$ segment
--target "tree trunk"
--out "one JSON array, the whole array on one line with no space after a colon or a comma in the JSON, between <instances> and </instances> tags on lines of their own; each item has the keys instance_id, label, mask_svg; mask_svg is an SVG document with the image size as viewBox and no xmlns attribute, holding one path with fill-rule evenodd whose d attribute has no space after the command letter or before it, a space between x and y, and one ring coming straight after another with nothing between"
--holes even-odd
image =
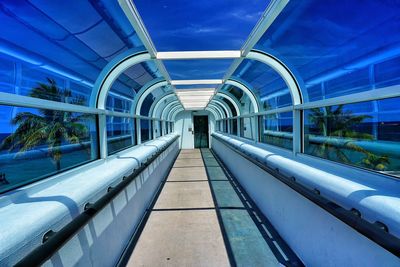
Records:
<instances>
[{"instance_id":1,"label":"tree trunk","mask_svg":"<svg viewBox=\"0 0 400 267\"><path fill-rule=\"evenodd\" d=\"M56 167L57 171L60 171L61 169L61 160L56 160Z\"/></svg>"}]
</instances>

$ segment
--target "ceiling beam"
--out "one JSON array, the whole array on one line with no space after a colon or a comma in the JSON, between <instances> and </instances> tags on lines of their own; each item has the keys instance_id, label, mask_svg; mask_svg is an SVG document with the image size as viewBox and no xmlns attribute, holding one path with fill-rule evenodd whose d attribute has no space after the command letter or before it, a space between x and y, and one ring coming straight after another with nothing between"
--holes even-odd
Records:
<instances>
[{"instance_id":1,"label":"ceiling beam","mask_svg":"<svg viewBox=\"0 0 400 267\"><path fill-rule=\"evenodd\" d=\"M225 59L240 58L241 56L241 51L239 50L223 50L219 51L184 51L162 52L157 52L156 57L157 59L164 60L177 60L200 59Z\"/></svg>"},{"instance_id":2,"label":"ceiling beam","mask_svg":"<svg viewBox=\"0 0 400 267\"><path fill-rule=\"evenodd\" d=\"M224 80L220 79L205 79L203 80L171 80L171 85L208 85L212 84L213 85L222 84Z\"/></svg>"}]
</instances>

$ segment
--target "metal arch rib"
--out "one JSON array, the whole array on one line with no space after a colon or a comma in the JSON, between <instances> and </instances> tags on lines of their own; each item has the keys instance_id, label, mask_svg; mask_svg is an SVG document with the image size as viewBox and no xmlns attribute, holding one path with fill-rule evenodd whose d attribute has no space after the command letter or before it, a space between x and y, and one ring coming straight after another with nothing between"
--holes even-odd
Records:
<instances>
[{"instance_id":1,"label":"metal arch rib","mask_svg":"<svg viewBox=\"0 0 400 267\"><path fill-rule=\"evenodd\" d=\"M229 107L228 105L227 107L227 104L221 101L216 99L213 99L209 102L215 103L221 106L225 112L226 114L226 118L232 117L232 113Z\"/></svg>"},{"instance_id":2,"label":"metal arch rib","mask_svg":"<svg viewBox=\"0 0 400 267\"><path fill-rule=\"evenodd\" d=\"M174 112L171 117L171 121L175 121L176 116L182 111L184 111L184 108L180 108L175 111Z\"/></svg>"},{"instance_id":3,"label":"metal arch rib","mask_svg":"<svg viewBox=\"0 0 400 267\"><path fill-rule=\"evenodd\" d=\"M221 119L226 118L224 111L219 107L221 106L217 106L217 105L213 103L209 103L208 105L209 107L213 107L220 115L220 117Z\"/></svg>"},{"instance_id":4,"label":"metal arch rib","mask_svg":"<svg viewBox=\"0 0 400 267\"><path fill-rule=\"evenodd\" d=\"M180 102L178 101L180 100L176 100L171 102L170 102L164 109L161 115L161 119L166 120L168 120L168 117L167 116L169 111L175 106L179 106L179 105L181 106Z\"/></svg>"},{"instance_id":5,"label":"metal arch rib","mask_svg":"<svg viewBox=\"0 0 400 267\"><path fill-rule=\"evenodd\" d=\"M175 97L176 99L176 94L172 92L169 92L157 98L152 104L150 108L150 113L152 117L156 117L158 110L162 103L166 100L170 98L171 98Z\"/></svg>"},{"instance_id":6,"label":"metal arch rib","mask_svg":"<svg viewBox=\"0 0 400 267\"><path fill-rule=\"evenodd\" d=\"M303 103L303 96L298 82L294 75L285 64L275 57L263 51L252 50L247 54L246 59L250 59L258 61L263 63L267 65L277 72L283 79L288 87L292 97L292 105L298 105Z\"/></svg>"},{"instance_id":7,"label":"metal arch rib","mask_svg":"<svg viewBox=\"0 0 400 267\"><path fill-rule=\"evenodd\" d=\"M172 121L171 116L176 110L180 109L184 109L182 106L178 105L176 106L175 106L172 108L171 108L167 114L167 118L165 119Z\"/></svg>"},{"instance_id":8,"label":"metal arch rib","mask_svg":"<svg viewBox=\"0 0 400 267\"><path fill-rule=\"evenodd\" d=\"M240 111L239 105L240 105L234 96L229 93L219 91L221 92L215 93L217 94L214 96L219 96L224 98L228 100L234 106L236 113L237 116L240 116L241 112Z\"/></svg>"},{"instance_id":9,"label":"metal arch rib","mask_svg":"<svg viewBox=\"0 0 400 267\"><path fill-rule=\"evenodd\" d=\"M216 109L213 105L206 107L214 111L214 112L217 116L216 115L216 120L224 119L223 118L221 115L220 111Z\"/></svg>"},{"instance_id":10,"label":"metal arch rib","mask_svg":"<svg viewBox=\"0 0 400 267\"><path fill-rule=\"evenodd\" d=\"M105 109L107 95L113 83L125 70L134 65L141 63L145 61L151 60L151 56L148 52L144 51L136 51L135 49L131 49L126 51L112 60L104 67L96 81L94 85L90 100L90 105L99 109Z\"/></svg>"},{"instance_id":11,"label":"metal arch rib","mask_svg":"<svg viewBox=\"0 0 400 267\"><path fill-rule=\"evenodd\" d=\"M236 80L230 79L228 79L225 83L225 84L232 85L242 90L249 98L251 102L253 107L254 113L258 113L260 110L260 106L256 96L251 89L250 89L244 84L243 83Z\"/></svg>"},{"instance_id":12,"label":"metal arch rib","mask_svg":"<svg viewBox=\"0 0 400 267\"><path fill-rule=\"evenodd\" d=\"M133 102L131 109L131 113L135 115L140 115L140 111L143 103L146 97L151 93L160 87L168 85L168 83L165 79L161 77L162 78L157 78L150 81L143 86L136 95Z\"/></svg>"},{"instance_id":13,"label":"metal arch rib","mask_svg":"<svg viewBox=\"0 0 400 267\"><path fill-rule=\"evenodd\" d=\"M217 113L212 109L208 107L207 107L204 109L212 113L216 121L217 120L218 120L219 117Z\"/></svg>"}]
</instances>

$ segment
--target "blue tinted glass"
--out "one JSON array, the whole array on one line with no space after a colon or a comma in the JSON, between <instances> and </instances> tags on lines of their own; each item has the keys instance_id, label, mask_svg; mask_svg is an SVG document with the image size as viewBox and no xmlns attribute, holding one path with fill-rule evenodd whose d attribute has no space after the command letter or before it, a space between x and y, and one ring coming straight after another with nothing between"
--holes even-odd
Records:
<instances>
[{"instance_id":1,"label":"blue tinted glass","mask_svg":"<svg viewBox=\"0 0 400 267\"><path fill-rule=\"evenodd\" d=\"M223 85L221 89L223 91L229 92L231 94L235 97L240 104L240 108L242 116L244 114L245 114L253 112L253 108L250 102L250 100L248 96L240 89L234 86L230 85Z\"/></svg>"},{"instance_id":2,"label":"blue tinted glass","mask_svg":"<svg viewBox=\"0 0 400 267\"><path fill-rule=\"evenodd\" d=\"M119 112L129 113L131 111L131 107L133 102L133 100L126 97L123 97L119 95L115 94L113 94L112 92L108 94L106 105L106 109L114 111Z\"/></svg>"},{"instance_id":3,"label":"blue tinted glass","mask_svg":"<svg viewBox=\"0 0 400 267\"><path fill-rule=\"evenodd\" d=\"M293 149L293 117L292 112L285 112L281 113L272 114L261 116L261 133L260 138L261 142L277 146L288 149Z\"/></svg>"},{"instance_id":4,"label":"blue tinted glass","mask_svg":"<svg viewBox=\"0 0 400 267\"><path fill-rule=\"evenodd\" d=\"M73 167L98 158L98 152L96 126L96 119L95 115L38 109L4 106L0 106L0 156L0 191L8 190L57 173Z\"/></svg>"},{"instance_id":5,"label":"blue tinted glass","mask_svg":"<svg viewBox=\"0 0 400 267\"><path fill-rule=\"evenodd\" d=\"M129 147L135 145L135 132L134 119L130 118L107 116L107 141L108 153L109 155Z\"/></svg>"},{"instance_id":6,"label":"blue tinted glass","mask_svg":"<svg viewBox=\"0 0 400 267\"><path fill-rule=\"evenodd\" d=\"M223 102L232 113L233 118L234 117L237 116L236 110L231 102L225 98L221 97L214 97L215 100L215 98L217 99L221 102Z\"/></svg>"},{"instance_id":7,"label":"blue tinted glass","mask_svg":"<svg viewBox=\"0 0 400 267\"><path fill-rule=\"evenodd\" d=\"M211 60L204 59L202 60L172 60L164 61L165 66L173 80L188 79L222 79L227 70L230 66L234 60L229 59L225 59Z\"/></svg>"},{"instance_id":8,"label":"blue tinted glass","mask_svg":"<svg viewBox=\"0 0 400 267\"><path fill-rule=\"evenodd\" d=\"M245 138L253 140L254 139L255 131L255 117L247 117L243 118L240 118L240 136Z\"/></svg>"},{"instance_id":9,"label":"blue tinted glass","mask_svg":"<svg viewBox=\"0 0 400 267\"><path fill-rule=\"evenodd\" d=\"M286 84L282 78L271 68L265 64L254 60L250 60L246 59L240 65L233 75L233 78L237 77L251 85L252 88L261 100L264 110L272 109L290 105L292 104L291 96Z\"/></svg>"},{"instance_id":10,"label":"blue tinted glass","mask_svg":"<svg viewBox=\"0 0 400 267\"><path fill-rule=\"evenodd\" d=\"M54 99L52 100L77 104L88 105L93 86L101 71L111 59L130 48L134 48L138 51L144 51L143 45L116 1L74 1L70 2L54 1L17 1L7 0L0 3L0 19L2 27L2 37L0 41L0 91L17 94L31 96L32 90L40 84L49 84L49 80L55 81L59 89L71 91L69 98ZM42 97L37 93L34 97Z\"/></svg>"},{"instance_id":11,"label":"blue tinted glass","mask_svg":"<svg viewBox=\"0 0 400 267\"><path fill-rule=\"evenodd\" d=\"M139 64L133 66L124 71L112 85L107 97L107 103L106 108L112 110L124 112L129 112L129 109L135 97L137 92L147 83L151 81L156 78L161 77L161 75L154 61L146 61L146 62ZM122 110L115 106L113 104L112 98L124 99L128 103L124 106L129 108L127 109L122 109ZM146 115L148 114L148 109Z\"/></svg>"},{"instance_id":12,"label":"blue tinted glass","mask_svg":"<svg viewBox=\"0 0 400 267\"><path fill-rule=\"evenodd\" d=\"M150 114L151 108L157 98L161 97L167 92L172 92L172 90L170 86L162 86L164 87L160 87L154 90L148 95L147 95L142 104L140 112L140 115L148 117L152 117L152 114Z\"/></svg>"},{"instance_id":13,"label":"blue tinted glass","mask_svg":"<svg viewBox=\"0 0 400 267\"><path fill-rule=\"evenodd\" d=\"M290 1L284 9L257 44L255 48L273 53L289 66L304 81L307 91L303 92L305 99L311 101L379 88L399 83L400 70L398 45L400 41L400 4L396 1L356 0L340 2L333 0L306 0L302 1Z\"/></svg>"},{"instance_id":14,"label":"blue tinted glass","mask_svg":"<svg viewBox=\"0 0 400 267\"><path fill-rule=\"evenodd\" d=\"M149 140L151 140L151 134L152 136L151 129L151 121L147 119L140 119L141 131L141 142L143 143Z\"/></svg>"},{"instance_id":15,"label":"blue tinted glass","mask_svg":"<svg viewBox=\"0 0 400 267\"><path fill-rule=\"evenodd\" d=\"M237 135L237 119L231 119L229 120L230 126L230 134L235 135Z\"/></svg>"},{"instance_id":16,"label":"blue tinted glass","mask_svg":"<svg viewBox=\"0 0 400 267\"><path fill-rule=\"evenodd\" d=\"M305 111L305 153L339 162L358 166L398 176L400 177L400 108L395 103L399 104L400 98L391 99L344 105L321 108L317 108Z\"/></svg>"},{"instance_id":17,"label":"blue tinted glass","mask_svg":"<svg viewBox=\"0 0 400 267\"><path fill-rule=\"evenodd\" d=\"M204 50L239 50L270 1L250 0L251 1L235 0L190 1L184 0L135 0L134 2L137 7L152 38L156 46L159 51L180 51L185 50L189 51Z\"/></svg>"},{"instance_id":18,"label":"blue tinted glass","mask_svg":"<svg viewBox=\"0 0 400 267\"><path fill-rule=\"evenodd\" d=\"M160 121L154 121L154 128L155 138L160 137L162 134L162 122Z\"/></svg>"}]
</instances>

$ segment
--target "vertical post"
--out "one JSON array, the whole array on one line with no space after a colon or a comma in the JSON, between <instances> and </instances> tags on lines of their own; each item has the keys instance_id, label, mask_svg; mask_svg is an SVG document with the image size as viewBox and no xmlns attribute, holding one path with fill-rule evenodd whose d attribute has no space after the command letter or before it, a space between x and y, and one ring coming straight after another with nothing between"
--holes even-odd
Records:
<instances>
[{"instance_id":1,"label":"vertical post","mask_svg":"<svg viewBox=\"0 0 400 267\"><path fill-rule=\"evenodd\" d=\"M106 115L104 114L99 114L98 116L99 134L99 140L100 158L103 159L107 158L108 154L107 147L107 132Z\"/></svg>"},{"instance_id":2,"label":"vertical post","mask_svg":"<svg viewBox=\"0 0 400 267\"><path fill-rule=\"evenodd\" d=\"M258 132L259 136L258 139L259 137L258 141L260 142L263 142L264 128L264 115L260 115L259 117L258 115Z\"/></svg>"},{"instance_id":3,"label":"vertical post","mask_svg":"<svg viewBox=\"0 0 400 267\"><path fill-rule=\"evenodd\" d=\"M132 120L131 136L131 139L132 145L136 145L136 119L134 118L129 118L129 120Z\"/></svg>"},{"instance_id":4,"label":"vertical post","mask_svg":"<svg viewBox=\"0 0 400 267\"><path fill-rule=\"evenodd\" d=\"M237 121L237 136L240 137L241 127L240 123L240 119L238 116Z\"/></svg>"},{"instance_id":5,"label":"vertical post","mask_svg":"<svg viewBox=\"0 0 400 267\"><path fill-rule=\"evenodd\" d=\"M304 133L303 124L303 110L293 109L293 152L294 154L303 152L303 131Z\"/></svg>"},{"instance_id":6,"label":"vertical post","mask_svg":"<svg viewBox=\"0 0 400 267\"><path fill-rule=\"evenodd\" d=\"M157 121L155 120L150 120L150 122L152 130L151 130L153 134L153 138L151 139L154 139L156 137L159 130L157 125Z\"/></svg>"},{"instance_id":7,"label":"vertical post","mask_svg":"<svg viewBox=\"0 0 400 267\"><path fill-rule=\"evenodd\" d=\"M136 129L137 143L138 145L141 144L141 127L140 123L141 119L140 118L136 118Z\"/></svg>"},{"instance_id":8,"label":"vertical post","mask_svg":"<svg viewBox=\"0 0 400 267\"><path fill-rule=\"evenodd\" d=\"M259 142L260 138L259 140L259 120L258 115L255 115L251 118L255 118L253 119L254 123L253 129L254 133L254 140L255 142Z\"/></svg>"}]
</instances>

